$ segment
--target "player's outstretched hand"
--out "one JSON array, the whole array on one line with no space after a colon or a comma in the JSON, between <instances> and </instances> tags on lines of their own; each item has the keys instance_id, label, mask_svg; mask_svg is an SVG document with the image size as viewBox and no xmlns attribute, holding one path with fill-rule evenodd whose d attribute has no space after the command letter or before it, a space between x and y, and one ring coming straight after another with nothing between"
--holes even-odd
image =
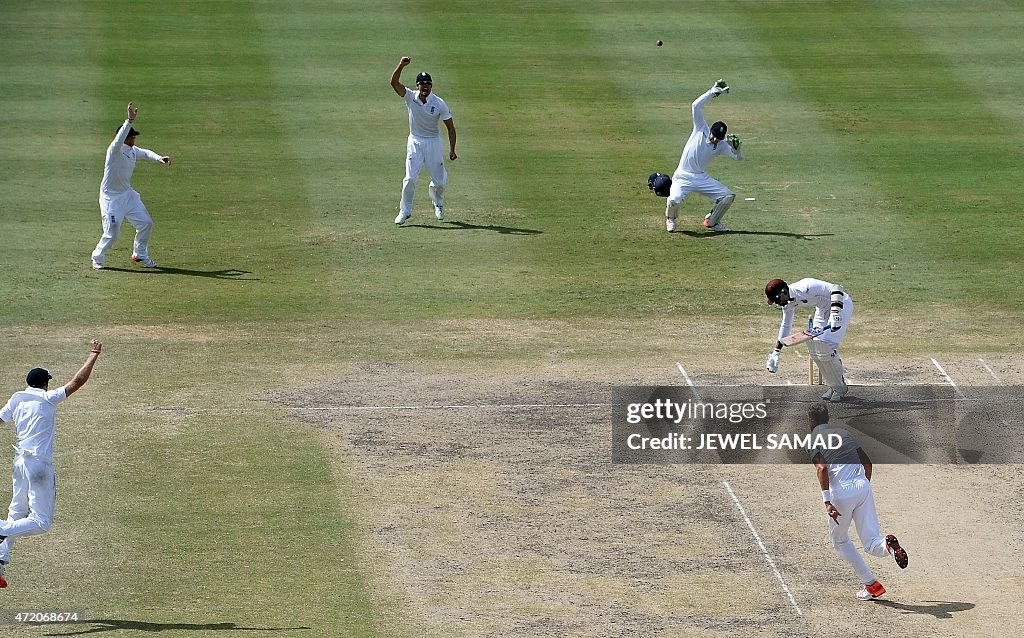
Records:
<instances>
[{"instance_id":1,"label":"player's outstretched hand","mask_svg":"<svg viewBox=\"0 0 1024 638\"><path fill-rule=\"evenodd\" d=\"M728 143L732 146L735 151L740 151L741 141L737 135L731 134L726 137Z\"/></svg>"},{"instance_id":2,"label":"player's outstretched hand","mask_svg":"<svg viewBox=\"0 0 1024 638\"><path fill-rule=\"evenodd\" d=\"M406 66L411 63L411 58L407 56L404 56L400 59L399 66L402 67Z\"/></svg>"},{"instance_id":3,"label":"player's outstretched hand","mask_svg":"<svg viewBox=\"0 0 1024 638\"><path fill-rule=\"evenodd\" d=\"M713 85L712 89L711 89L715 96L717 96L723 93L729 93L730 89L724 79L720 79Z\"/></svg>"},{"instance_id":4,"label":"player's outstretched hand","mask_svg":"<svg viewBox=\"0 0 1024 638\"><path fill-rule=\"evenodd\" d=\"M136 117L138 112L138 108L134 104L133 102L130 102L127 107L127 118L131 123Z\"/></svg>"},{"instance_id":5,"label":"player's outstretched hand","mask_svg":"<svg viewBox=\"0 0 1024 638\"><path fill-rule=\"evenodd\" d=\"M171 157L167 156L164 156L160 158L159 162L166 165L170 165L172 161Z\"/></svg>"},{"instance_id":6,"label":"player's outstretched hand","mask_svg":"<svg viewBox=\"0 0 1024 638\"><path fill-rule=\"evenodd\" d=\"M98 341L94 339L90 343L90 352L97 354L101 353L102 349L102 344Z\"/></svg>"},{"instance_id":7,"label":"player's outstretched hand","mask_svg":"<svg viewBox=\"0 0 1024 638\"><path fill-rule=\"evenodd\" d=\"M765 366L767 371L771 373L776 373L779 366L780 350L774 350L767 358Z\"/></svg>"}]
</instances>

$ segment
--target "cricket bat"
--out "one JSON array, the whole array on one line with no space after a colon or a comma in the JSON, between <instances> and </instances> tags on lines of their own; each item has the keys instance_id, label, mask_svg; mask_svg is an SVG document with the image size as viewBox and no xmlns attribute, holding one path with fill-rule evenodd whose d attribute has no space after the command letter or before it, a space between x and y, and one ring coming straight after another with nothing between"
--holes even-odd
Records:
<instances>
[{"instance_id":1,"label":"cricket bat","mask_svg":"<svg viewBox=\"0 0 1024 638\"><path fill-rule=\"evenodd\" d=\"M780 340L783 346L791 346L806 342L824 333L827 328L808 328L808 329L798 333L788 335Z\"/></svg>"}]
</instances>

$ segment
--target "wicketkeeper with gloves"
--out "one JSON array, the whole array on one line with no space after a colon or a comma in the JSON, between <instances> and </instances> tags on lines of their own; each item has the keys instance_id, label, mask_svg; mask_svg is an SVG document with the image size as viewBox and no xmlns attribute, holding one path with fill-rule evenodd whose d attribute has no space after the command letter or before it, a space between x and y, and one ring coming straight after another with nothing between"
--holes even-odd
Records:
<instances>
[{"instance_id":1,"label":"wicketkeeper with gloves","mask_svg":"<svg viewBox=\"0 0 1024 638\"><path fill-rule=\"evenodd\" d=\"M683 149L679 163L669 182L665 176L659 173L651 174L648 182L650 189L660 196L667 196L666 215L666 228L670 233L676 230L677 219L681 204L688 193L697 192L714 200L714 205L704 219L703 226L711 231L724 232L728 230L722 220L735 198L735 193L705 172L708 165L715 156L723 154L737 160L744 159L740 150L741 142L736 135L726 135L728 128L724 122L718 121L709 126L703 115L703 106L712 99L729 92L730 88L724 80L718 80L711 88L691 103L693 129Z\"/></svg>"},{"instance_id":2,"label":"wicketkeeper with gloves","mask_svg":"<svg viewBox=\"0 0 1024 638\"><path fill-rule=\"evenodd\" d=\"M783 309L783 315L776 345L766 362L766 369L771 373L776 373L779 365L779 358L783 347L782 340L791 333L796 309L803 307L813 308L812 329L821 330L821 334L806 342L809 355L817 364L828 387L822 398L834 402L842 401L848 391L848 386L844 378L844 369L837 349L845 335L854 310L853 300L839 285L812 278L804 278L790 285L781 279L771 279L764 288L767 302Z\"/></svg>"}]
</instances>

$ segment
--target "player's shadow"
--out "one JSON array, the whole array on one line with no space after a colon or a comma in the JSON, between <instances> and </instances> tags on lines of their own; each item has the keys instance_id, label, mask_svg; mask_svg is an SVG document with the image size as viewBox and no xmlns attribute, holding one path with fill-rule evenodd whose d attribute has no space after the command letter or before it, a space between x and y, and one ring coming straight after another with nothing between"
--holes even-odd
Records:
<instances>
[{"instance_id":1,"label":"player's shadow","mask_svg":"<svg viewBox=\"0 0 1024 638\"><path fill-rule=\"evenodd\" d=\"M236 269L204 270L200 270L161 266L143 269L135 268L120 268L107 266L102 270L106 271L123 272L136 274L153 275L165 274L170 275L180 275L219 279L251 281L257 281L261 278L244 276L252 274L251 271Z\"/></svg>"},{"instance_id":2,"label":"player's shadow","mask_svg":"<svg viewBox=\"0 0 1024 638\"><path fill-rule=\"evenodd\" d=\"M895 609L907 613L930 615L937 619L953 619L953 613L971 610L977 606L973 603L965 602L937 601L923 601L930 604L913 605L881 599L873 601L875 604Z\"/></svg>"},{"instance_id":3,"label":"player's shadow","mask_svg":"<svg viewBox=\"0 0 1024 638\"><path fill-rule=\"evenodd\" d=\"M402 227L411 227L438 230L480 230L496 232L500 234L519 235L536 235L543 234L543 231L530 229L491 225L480 225L457 221L446 221L436 225L426 224L406 224Z\"/></svg>"},{"instance_id":4,"label":"player's shadow","mask_svg":"<svg viewBox=\"0 0 1024 638\"><path fill-rule=\"evenodd\" d=\"M307 626L291 627L245 627L233 622L207 623L161 623L137 621L121 619L100 619L90 620L78 624L93 626L87 629L62 633L49 633L44 636L75 636L114 631L136 631L152 633L157 633L165 631L177 631L190 632L213 631L264 632L307 631L313 628ZM67 625L70 623L29 623L35 625Z\"/></svg>"},{"instance_id":5,"label":"player's shadow","mask_svg":"<svg viewBox=\"0 0 1024 638\"><path fill-rule=\"evenodd\" d=\"M676 233L691 237L705 239L735 235L773 236L806 240L811 240L816 237L824 237L833 236L833 233L804 234L800 233L769 231L759 231L731 230L723 233L706 231L699 231L683 230Z\"/></svg>"}]
</instances>

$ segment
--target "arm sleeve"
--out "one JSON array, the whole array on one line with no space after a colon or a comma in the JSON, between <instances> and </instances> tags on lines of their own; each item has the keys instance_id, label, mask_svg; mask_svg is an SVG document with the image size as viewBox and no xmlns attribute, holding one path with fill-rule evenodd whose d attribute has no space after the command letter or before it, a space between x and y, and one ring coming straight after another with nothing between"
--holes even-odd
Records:
<instances>
[{"instance_id":1,"label":"arm sleeve","mask_svg":"<svg viewBox=\"0 0 1024 638\"><path fill-rule=\"evenodd\" d=\"M121 144L123 144L131 127L131 123L126 119L108 148L107 154L108 158L119 149Z\"/></svg>"},{"instance_id":2,"label":"arm sleeve","mask_svg":"<svg viewBox=\"0 0 1024 638\"><path fill-rule=\"evenodd\" d=\"M714 97L713 91L709 90L693 101L692 108L693 123L695 129L708 126L703 115L702 106Z\"/></svg>"},{"instance_id":3,"label":"arm sleeve","mask_svg":"<svg viewBox=\"0 0 1024 638\"><path fill-rule=\"evenodd\" d=\"M136 147L136 151L137 155L140 155L146 159L151 160L149 161L159 162L162 156L148 149Z\"/></svg>"},{"instance_id":4,"label":"arm sleeve","mask_svg":"<svg viewBox=\"0 0 1024 638\"><path fill-rule=\"evenodd\" d=\"M796 309L794 305L791 304L782 310L782 320L778 335L778 340L780 341L785 337L789 335L791 331Z\"/></svg>"}]
</instances>

